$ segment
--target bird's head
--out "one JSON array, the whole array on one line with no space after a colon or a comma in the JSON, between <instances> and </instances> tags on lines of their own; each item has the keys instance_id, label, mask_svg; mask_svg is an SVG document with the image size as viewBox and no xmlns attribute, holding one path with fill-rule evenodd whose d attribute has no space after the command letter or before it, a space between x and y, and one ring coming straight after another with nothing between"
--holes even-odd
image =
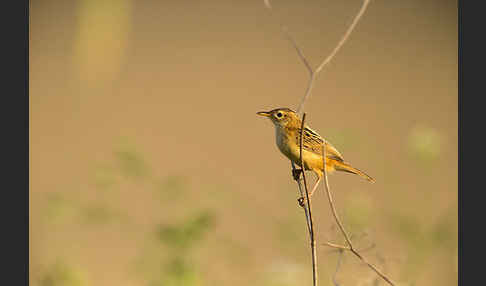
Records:
<instances>
[{"instance_id":1,"label":"bird's head","mask_svg":"<svg viewBox=\"0 0 486 286\"><path fill-rule=\"evenodd\" d=\"M290 127L295 125L295 127L300 127L300 119L296 112L288 108L278 108L270 111L265 111L257 112L257 115L263 116L268 118L273 122L276 127Z\"/></svg>"}]
</instances>

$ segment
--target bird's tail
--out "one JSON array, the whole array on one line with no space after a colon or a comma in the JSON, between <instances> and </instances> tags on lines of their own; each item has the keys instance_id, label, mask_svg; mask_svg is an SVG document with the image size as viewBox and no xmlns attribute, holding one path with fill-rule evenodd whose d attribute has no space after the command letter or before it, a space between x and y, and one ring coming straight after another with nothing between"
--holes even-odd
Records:
<instances>
[{"instance_id":1,"label":"bird's tail","mask_svg":"<svg viewBox=\"0 0 486 286\"><path fill-rule=\"evenodd\" d=\"M371 177L362 171L353 167L350 165L344 162L339 161L335 161L334 166L335 170L340 171L342 171L359 175L369 181L373 183L376 181Z\"/></svg>"}]
</instances>

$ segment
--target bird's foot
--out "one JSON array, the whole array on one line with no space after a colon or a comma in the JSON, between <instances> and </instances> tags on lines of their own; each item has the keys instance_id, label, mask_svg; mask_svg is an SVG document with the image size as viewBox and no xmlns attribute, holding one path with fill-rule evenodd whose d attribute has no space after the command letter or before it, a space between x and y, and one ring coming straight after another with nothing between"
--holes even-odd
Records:
<instances>
[{"instance_id":1,"label":"bird's foot","mask_svg":"<svg viewBox=\"0 0 486 286\"><path fill-rule=\"evenodd\" d=\"M297 201L298 201L299 205L300 206L304 208L305 208L305 198L303 197L299 197Z\"/></svg>"},{"instance_id":2,"label":"bird's foot","mask_svg":"<svg viewBox=\"0 0 486 286\"><path fill-rule=\"evenodd\" d=\"M292 171L292 175L294 179L294 180L298 181L300 178L300 176L303 171L302 169L293 169Z\"/></svg>"}]
</instances>

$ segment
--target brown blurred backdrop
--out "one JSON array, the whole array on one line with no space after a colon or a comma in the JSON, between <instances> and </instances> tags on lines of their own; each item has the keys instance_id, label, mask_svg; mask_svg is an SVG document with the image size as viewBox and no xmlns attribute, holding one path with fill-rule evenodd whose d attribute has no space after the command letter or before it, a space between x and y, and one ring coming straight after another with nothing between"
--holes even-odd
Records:
<instances>
[{"instance_id":1,"label":"brown blurred backdrop","mask_svg":"<svg viewBox=\"0 0 486 286\"><path fill-rule=\"evenodd\" d=\"M275 146L273 125L254 112L280 107L296 108L304 92L309 75L293 49L279 31L278 21L286 23L314 67L331 52L359 9L361 1L273 1L274 15L270 16L262 1L221 1L48 0L31 2L30 84L30 285L311 285L310 254L304 216L296 201L298 192L290 174L289 163ZM457 285L457 19L455 0L373 1L348 41L319 78L305 109L309 124L341 151L347 160L377 179L372 185L358 177L340 173L329 176L339 214L359 247L376 246L363 254L402 285ZM384 285L375 274L350 254L345 254L335 280L344 285ZM323 189L316 194L314 205L319 241L343 242L333 223ZM331 285L339 254L323 246L318 249L320 285Z\"/></svg>"}]
</instances>

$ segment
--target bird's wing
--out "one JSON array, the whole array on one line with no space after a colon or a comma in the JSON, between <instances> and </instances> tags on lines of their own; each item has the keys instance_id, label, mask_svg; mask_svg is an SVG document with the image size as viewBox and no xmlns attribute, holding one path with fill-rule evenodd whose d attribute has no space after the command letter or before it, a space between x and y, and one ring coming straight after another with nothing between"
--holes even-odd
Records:
<instances>
[{"instance_id":1,"label":"bird's wing","mask_svg":"<svg viewBox=\"0 0 486 286\"><path fill-rule=\"evenodd\" d=\"M336 160L342 162L344 161L343 156L339 153L337 149L328 142L326 142L326 157L335 159Z\"/></svg>"},{"instance_id":2,"label":"bird's wing","mask_svg":"<svg viewBox=\"0 0 486 286\"><path fill-rule=\"evenodd\" d=\"M304 127L303 146L304 150L312 152L319 155L322 155L322 144L324 143L324 139L316 132L307 126ZM326 141L326 157L334 159L338 161L344 161L343 157L336 148ZM296 138L298 147L300 144L300 129Z\"/></svg>"}]
</instances>

